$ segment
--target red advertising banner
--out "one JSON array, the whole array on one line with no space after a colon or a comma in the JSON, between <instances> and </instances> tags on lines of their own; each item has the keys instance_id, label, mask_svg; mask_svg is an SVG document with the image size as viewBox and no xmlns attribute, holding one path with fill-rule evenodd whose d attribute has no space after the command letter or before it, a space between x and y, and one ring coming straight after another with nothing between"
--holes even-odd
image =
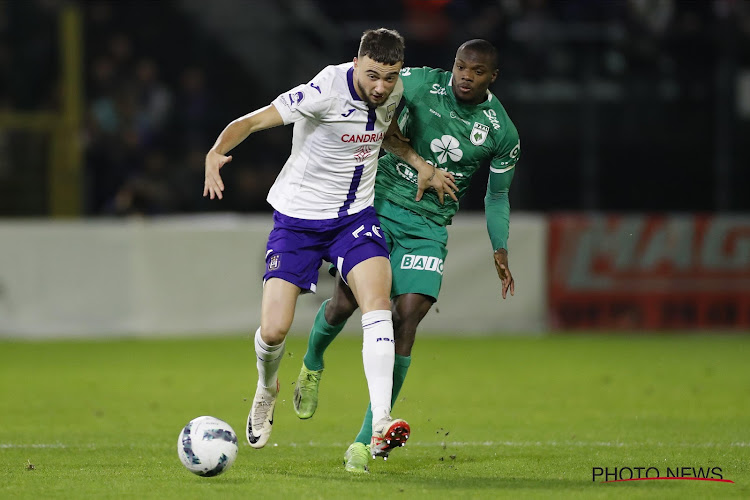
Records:
<instances>
[{"instance_id":1,"label":"red advertising banner","mask_svg":"<svg viewBox=\"0 0 750 500\"><path fill-rule=\"evenodd\" d=\"M651 216L557 215L550 218L548 252L548 299L551 326L560 329L602 328L613 329L750 329L750 216L702 216L680 215Z\"/></svg>"}]
</instances>

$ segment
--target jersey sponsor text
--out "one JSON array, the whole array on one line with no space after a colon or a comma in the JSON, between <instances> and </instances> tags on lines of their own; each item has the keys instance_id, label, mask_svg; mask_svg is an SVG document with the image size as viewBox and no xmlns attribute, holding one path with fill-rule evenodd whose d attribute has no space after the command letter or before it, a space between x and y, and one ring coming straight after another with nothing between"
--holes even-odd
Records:
<instances>
[{"instance_id":1,"label":"jersey sponsor text","mask_svg":"<svg viewBox=\"0 0 750 500\"><path fill-rule=\"evenodd\" d=\"M436 272L441 275L443 274L444 264L444 260L433 256L425 256L421 255L405 254L402 259L400 267L402 269L406 269L430 271Z\"/></svg>"},{"instance_id":2,"label":"jersey sponsor text","mask_svg":"<svg viewBox=\"0 0 750 500\"><path fill-rule=\"evenodd\" d=\"M443 95L443 96L447 95L447 93L445 87L440 86L440 85L436 83L432 85L432 89L430 91L431 94Z\"/></svg>"},{"instance_id":3,"label":"jersey sponsor text","mask_svg":"<svg viewBox=\"0 0 750 500\"><path fill-rule=\"evenodd\" d=\"M489 110L484 110L484 113L487 117L495 130L496 130L501 128L499 121L498 121L496 112L492 109L487 109Z\"/></svg>"},{"instance_id":4,"label":"jersey sponsor text","mask_svg":"<svg viewBox=\"0 0 750 500\"><path fill-rule=\"evenodd\" d=\"M344 134L340 137L342 142L352 143L369 142L377 142L381 141L384 137L384 133L381 132L379 133L352 134Z\"/></svg>"}]
</instances>

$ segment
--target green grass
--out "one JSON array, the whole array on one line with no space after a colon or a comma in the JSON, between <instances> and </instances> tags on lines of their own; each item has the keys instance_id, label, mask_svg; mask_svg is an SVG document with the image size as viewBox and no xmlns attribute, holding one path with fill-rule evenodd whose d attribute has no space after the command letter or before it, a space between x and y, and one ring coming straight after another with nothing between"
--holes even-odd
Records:
<instances>
[{"instance_id":1,"label":"green grass","mask_svg":"<svg viewBox=\"0 0 750 500\"><path fill-rule=\"evenodd\" d=\"M394 414L410 421L413 431L408 446L395 451L389 461L372 463L369 476L347 475L341 464L343 453L358 430L367 400L359 338L342 337L328 350L318 412L312 420L298 421L291 406L292 389L307 342L302 336L290 337L280 375L282 390L276 412L274 433L266 449L254 450L244 443L243 428L256 380L254 356L248 338L50 342L0 342L0 498L432 498L749 498L750 486L750 336L637 336L556 336L536 338L419 338L415 347L411 369ZM243 441L236 463L226 474L203 479L187 472L177 459L176 446L179 431L193 416L210 414L230 422ZM592 467L657 467L664 476L668 467L717 467L735 484L701 481L642 481L604 484L592 481Z\"/></svg>"}]
</instances>

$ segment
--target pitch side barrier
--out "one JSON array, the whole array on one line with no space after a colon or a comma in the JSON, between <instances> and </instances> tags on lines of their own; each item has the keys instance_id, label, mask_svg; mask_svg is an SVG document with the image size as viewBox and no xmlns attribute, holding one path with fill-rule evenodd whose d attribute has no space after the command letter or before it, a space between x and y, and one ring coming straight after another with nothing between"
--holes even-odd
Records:
<instances>
[{"instance_id":1,"label":"pitch side barrier","mask_svg":"<svg viewBox=\"0 0 750 500\"><path fill-rule=\"evenodd\" d=\"M568 330L595 329L605 331L722 330L750 332L750 215L603 215L559 214L549 218L548 273L548 295L550 327Z\"/></svg>"},{"instance_id":2,"label":"pitch side barrier","mask_svg":"<svg viewBox=\"0 0 750 500\"><path fill-rule=\"evenodd\" d=\"M207 334L233 334L256 329L259 322L266 239L272 225L271 216L212 216L66 221L30 220L0 221L0 337L49 338ZM510 264L516 283L516 296L502 301L483 214L460 214L450 228L449 253L446 263L429 262L416 256L405 264L425 271L445 273L440 300L421 325L420 334L460 334L537 333L546 330L546 222L544 216L515 212L511 223ZM321 302L332 294L333 278L321 271L317 293L301 297L292 331L305 336ZM359 315L355 313L346 330L359 333Z\"/></svg>"}]
</instances>

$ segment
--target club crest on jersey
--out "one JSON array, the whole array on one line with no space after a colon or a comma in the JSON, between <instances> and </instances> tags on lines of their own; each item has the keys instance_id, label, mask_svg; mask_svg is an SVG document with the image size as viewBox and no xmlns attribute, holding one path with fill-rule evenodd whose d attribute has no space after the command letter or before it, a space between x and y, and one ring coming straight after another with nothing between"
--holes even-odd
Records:
<instances>
[{"instance_id":1,"label":"club crest on jersey","mask_svg":"<svg viewBox=\"0 0 750 500\"><path fill-rule=\"evenodd\" d=\"M281 258L281 254L275 254L271 256L271 257L268 264L268 269L269 271L273 271L279 269L280 265Z\"/></svg>"},{"instance_id":2,"label":"club crest on jersey","mask_svg":"<svg viewBox=\"0 0 750 500\"><path fill-rule=\"evenodd\" d=\"M387 106L386 113L386 122L390 122L393 118L396 107L396 103L392 103Z\"/></svg>"},{"instance_id":3,"label":"club crest on jersey","mask_svg":"<svg viewBox=\"0 0 750 500\"><path fill-rule=\"evenodd\" d=\"M288 95L290 102L290 106L294 106L296 104L300 104L303 100L305 96L304 97L304 92L300 91L296 91L298 92L292 92L288 94Z\"/></svg>"},{"instance_id":4,"label":"club crest on jersey","mask_svg":"<svg viewBox=\"0 0 750 500\"><path fill-rule=\"evenodd\" d=\"M470 134L470 139L473 144L477 146L482 145L485 141L488 135L489 131L489 126L475 122L474 123L473 128Z\"/></svg>"}]
</instances>

